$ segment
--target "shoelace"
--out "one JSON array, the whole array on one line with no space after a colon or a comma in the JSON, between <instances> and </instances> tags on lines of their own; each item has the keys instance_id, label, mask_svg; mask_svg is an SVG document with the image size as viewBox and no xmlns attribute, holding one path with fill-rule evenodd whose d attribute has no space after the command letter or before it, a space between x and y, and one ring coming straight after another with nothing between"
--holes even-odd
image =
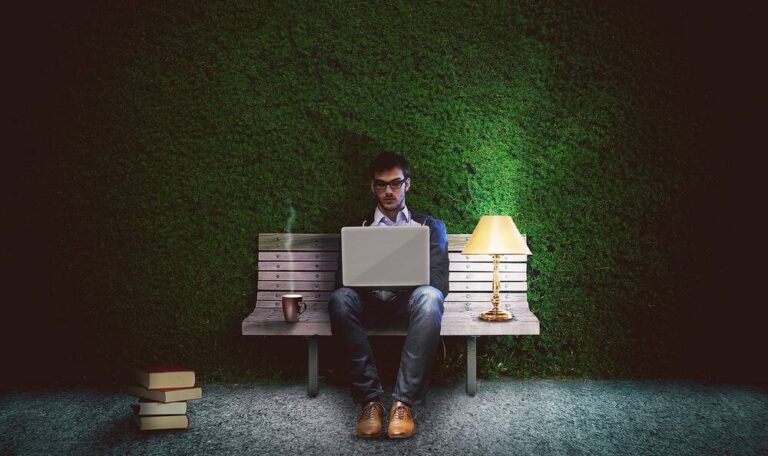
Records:
<instances>
[{"instance_id":1,"label":"shoelace","mask_svg":"<svg viewBox=\"0 0 768 456\"><path fill-rule=\"evenodd\" d=\"M383 413L383 406L378 403L372 402L365 406L362 412L363 417L367 419L372 419L374 418L376 413L375 413L379 408Z\"/></svg>"},{"instance_id":2,"label":"shoelace","mask_svg":"<svg viewBox=\"0 0 768 456\"><path fill-rule=\"evenodd\" d=\"M398 420L402 420L405 418L406 408L405 406L399 406L395 408L394 413L394 418Z\"/></svg>"}]
</instances>

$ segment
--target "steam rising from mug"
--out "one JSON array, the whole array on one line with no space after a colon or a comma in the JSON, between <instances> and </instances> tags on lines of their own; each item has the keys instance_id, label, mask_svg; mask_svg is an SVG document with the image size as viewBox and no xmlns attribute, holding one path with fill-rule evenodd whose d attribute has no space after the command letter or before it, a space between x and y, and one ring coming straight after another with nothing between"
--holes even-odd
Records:
<instances>
[{"instance_id":1,"label":"steam rising from mug","mask_svg":"<svg viewBox=\"0 0 768 456\"><path fill-rule=\"evenodd\" d=\"M287 242L286 247L288 251L288 257L289 261L292 261L292 237L290 236L291 232L292 226L295 220L295 210L292 206L291 199L287 199L283 202L288 206L289 214L288 218L286 222L286 227L285 231L289 234ZM294 291L294 283L291 278L290 285L290 292L293 293Z\"/></svg>"}]
</instances>

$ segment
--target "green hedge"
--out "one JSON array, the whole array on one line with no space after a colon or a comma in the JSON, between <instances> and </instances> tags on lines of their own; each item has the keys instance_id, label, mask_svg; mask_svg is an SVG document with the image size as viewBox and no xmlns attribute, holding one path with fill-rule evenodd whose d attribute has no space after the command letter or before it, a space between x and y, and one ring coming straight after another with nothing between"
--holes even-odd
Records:
<instances>
[{"instance_id":1,"label":"green hedge","mask_svg":"<svg viewBox=\"0 0 768 456\"><path fill-rule=\"evenodd\" d=\"M239 326L255 300L257 233L284 231L292 208L295 212L294 232L335 232L344 222L374 207L365 176L366 163L381 150L395 150L411 159L413 182L407 205L443 219L450 233L469 233L483 214L510 214L530 241L529 302L542 323L539 337L499 337L480 340L479 371L482 377L611 377L673 375L676 309L693 277L681 266L693 254L687 202L700 186L700 164L691 145L699 120L686 111L685 63L659 43L655 29L631 9L542 2L397 2L387 5L352 2L160 2L98 15L85 43L88 60L72 93L76 105L65 153L57 164L65 178L60 220L65 227L60 244L68 282L76 284L70 304L79 327L77 363L85 370L117 376L133 362L184 362L196 368L205 380L300 379L305 363L285 361L293 353L303 360L303 340L240 337ZM463 340L449 339L445 358L441 352L436 372L440 378L463 374ZM336 345L321 353L321 367L330 369L342 354Z\"/></svg>"}]
</instances>

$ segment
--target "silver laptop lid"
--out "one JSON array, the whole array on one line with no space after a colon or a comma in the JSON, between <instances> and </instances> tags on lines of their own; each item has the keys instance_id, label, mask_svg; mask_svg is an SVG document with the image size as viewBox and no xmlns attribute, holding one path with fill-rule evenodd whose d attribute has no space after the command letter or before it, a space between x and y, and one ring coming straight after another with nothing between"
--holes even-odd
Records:
<instances>
[{"instance_id":1,"label":"silver laptop lid","mask_svg":"<svg viewBox=\"0 0 768 456\"><path fill-rule=\"evenodd\" d=\"M376 287L385 288L418 286L429 284L429 226L369 226L367 227L342 227L341 233L342 281L344 286L355 287Z\"/></svg>"}]
</instances>

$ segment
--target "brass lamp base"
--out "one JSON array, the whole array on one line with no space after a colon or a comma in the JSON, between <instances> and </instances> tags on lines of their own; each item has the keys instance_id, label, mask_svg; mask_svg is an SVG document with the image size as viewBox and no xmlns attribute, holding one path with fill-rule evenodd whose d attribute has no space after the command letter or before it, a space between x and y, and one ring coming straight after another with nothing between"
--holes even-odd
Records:
<instances>
[{"instance_id":1,"label":"brass lamp base","mask_svg":"<svg viewBox=\"0 0 768 456\"><path fill-rule=\"evenodd\" d=\"M480 314L480 318L487 321L507 321L512 319L511 313L507 311L495 309L485 311Z\"/></svg>"},{"instance_id":2,"label":"brass lamp base","mask_svg":"<svg viewBox=\"0 0 768 456\"><path fill-rule=\"evenodd\" d=\"M487 321L507 321L513 318L511 313L507 311L498 309L501 301L499 292L501 287L500 282L499 270L500 256L499 254L492 255L493 265L492 299L491 300L493 307L491 310L485 311L480 314L480 319Z\"/></svg>"}]
</instances>

